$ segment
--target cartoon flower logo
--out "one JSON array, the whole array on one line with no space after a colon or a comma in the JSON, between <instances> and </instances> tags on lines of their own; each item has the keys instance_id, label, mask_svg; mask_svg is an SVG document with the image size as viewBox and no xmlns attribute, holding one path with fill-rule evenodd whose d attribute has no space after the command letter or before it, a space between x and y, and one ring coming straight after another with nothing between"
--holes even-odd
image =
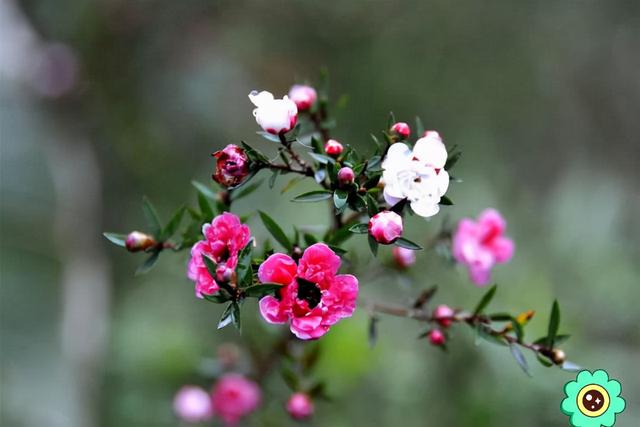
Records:
<instances>
[{"instance_id":1,"label":"cartoon flower logo","mask_svg":"<svg viewBox=\"0 0 640 427\"><path fill-rule=\"evenodd\" d=\"M608 374L603 370L598 370L592 373L585 370L579 373L575 381L568 382L564 387L564 391L567 397L562 401L561 410L565 415L570 416L570 422L573 427L612 427L615 423L616 415L624 410L626 405L625 400L620 396L621 390L621 383L615 380L609 380Z\"/></svg>"}]
</instances>

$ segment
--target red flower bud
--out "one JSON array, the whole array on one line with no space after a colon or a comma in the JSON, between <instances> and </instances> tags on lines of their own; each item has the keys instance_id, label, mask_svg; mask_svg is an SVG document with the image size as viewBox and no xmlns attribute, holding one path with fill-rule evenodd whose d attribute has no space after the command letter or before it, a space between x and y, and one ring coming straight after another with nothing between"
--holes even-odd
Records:
<instances>
[{"instance_id":1,"label":"red flower bud","mask_svg":"<svg viewBox=\"0 0 640 427\"><path fill-rule=\"evenodd\" d=\"M444 333L438 329L434 329L429 333L428 337L431 344L435 346L441 346L445 344L446 340Z\"/></svg>"},{"instance_id":2,"label":"red flower bud","mask_svg":"<svg viewBox=\"0 0 640 427\"><path fill-rule=\"evenodd\" d=\"M404 139L406 139L410 134L410 128L408 124L404 122L397 122L392 126L390 130L398 135Z\"/></svg>"},{"instance_id":3,"label":"red flower bud","mask_svg":"<svg viewBox=\"0 0 640 427\"><path fill-rule=\"evenodd\" d=\"M240 184L246 177L249 173L249 160L243 149L233 144L229 144L222 150L212 153L216 160L216 169L212 176L213 180L223 186L228 187Z\"/></svg>"},{"instance_id":4,"label":"red flower bud","mask_svg":"<svg viewBox=\"0 0 640 427\"><path fill-rule=\"evenodd\" d=\"M355 179L355 174L353 170L349 167L343 167L338 171L337 176L340 185L346 185L354 183Z\"/></svg>"},{"instance_id":5,"label":"red flower bud","mask_svg":"<svg viewBox=\"0 0 640 427\"><path fill-rule=\"evenodd\" d=\"M129 233L125 241L125 245L126 249L132 252L144 251L156 245L157 243L152 236L146 234L138 231L134 231Z\"/></svg>"},{"instance_id":6,"label":"red flower bud","mask_svg":"<svg viewBox=\"0 0 640 427\"><path fill-rule=\"evenodd\" d=\"M448 306L443 304L436 307L432 315L434 319L436 319L439 324L445 328L450 326L452 322L452 317L455 313L453 309Z\"/></svg>"},{"instance_id":7,"label":"red flower bud","mask_svg":"<svg viewBox=\"0 0 640 427\"><path fill-rule=\"evenodd\" d=\"M315 102L317 98L317 94L316 90L312 87L305 85L295 85L290 88L289 94L289 99L293 101L296 105L299 111L304 111L310 109Z\"/></svg>"},{"instance_id":8,"label":"red flower bud","mask_svg":"<svg viewBox=\"0 0 640 427\"><path fill-rule=\"evenodd\" d=\"M338 157L344 150L343 146L339 141L332 139L331 139L326 142L324 146L325 152L329 155L333 157Z\"/></svg>"},{"instance_id":9,"label":"red flower bud","mask_svg":"<svg viewBox=\"0 0 640 427\"><path fill-rule=\"evenodd\" d=\"M287 411L291 417L297 420L303 420L309 418L313 414L314 410L314 406L313 402L309 396L305 393L297 392L292 395L289 399L286 406Z\"/></svg>"}]
</instances>

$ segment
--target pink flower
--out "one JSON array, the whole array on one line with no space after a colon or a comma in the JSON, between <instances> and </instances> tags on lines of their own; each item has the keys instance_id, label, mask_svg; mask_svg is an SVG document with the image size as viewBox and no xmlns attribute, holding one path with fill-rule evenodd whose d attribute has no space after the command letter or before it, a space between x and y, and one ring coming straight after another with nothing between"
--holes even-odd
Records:
<instances>
[{"instance_id":1,"label":"pink flower","mask_svg":"<svg viewBox=\"0 0 640 427\"><path fill-rule=\"evenodd\" d=\"M477 222L467 218L463 219L459 222L453 237L453 255L457 261L468 266L471 281L478 285L485 285L490 282L491 269L497 263L504 263L510 260L514 252L514 244L512 240L504 236L506 225L505 221L498 211L490 208L480 214Z\"/></svg>"},{"instance_id":2,"label":"pink flower","mask_svg":"<svg viewBox=\"0 0 640 427\"><path fill-rule=\"evenodd\" d=\"M212 404L210 395L206 391L199 387L190 385L185 385L175 395L173 403L174 411L177 417L188 423L194 423L206 421L212 418L213 412Z\"/></svg>"},{"instance_id":3,"label":"pink flower","mask_svg":"<svg viewBox=\"0 0 640 427\"><path fill-rule=\"evenodd\" d=\"M213 157L216 158L216 166L215 171L212 177L215 181L223 186L228 187L240 184L249 174L249 160L244 150L236 145L230 144L223 149L212 154Z\"/></svg>"},{"instance_id":4,"label":"pink flower","mask_svg":"<svg viewBox=\"0 0 640 427\"><path fill-rule=\"evenodd\" d=\"M358 281L353 275L336 275L342 261L326 244L316 243L305 250L298 264L289 256L281 253L273 254L262 263L258 272L259 280L263 283L278 283L283 285L277 297L267 296L261 299L259 303L261 314L266 321L273 324L279 324L290 322L290 330L299 338L304 340L320 338L340 319L349 317L354 313L358 291Z\"/></svg>"},{"instance_id":5,"label":"pink flower","mask_svg":"<svg viewBox=\"0 0 640 427\"><path fill-rule=\"evenodd\" d=\"M305 85L295 85L291 87L288 95L291 100L295 103L299 111L304 111L310 109L315 102L317 98L316 90L312 87Z\"/></svg>"},{"instance_id":6,"label":"pink flower","mask_svg":"<svg viewBox=\"0 0 640 427\"><path fill-rule=\"evenodd\" d=\"M217 281L228 281L233 279L234 273L238 260L238 254L248 243L250 239L250 230L248 226L241 224L240 220L236 215L226 212L212 219L211 224L205 224L202 229L205 239L198 242L191 248L191 258L188 265L188 278L196 282L195 293L198 298L203 298L203 295L211 295L220 290ZM211 276L202 258L207 255L217 265L215 278Z\"/></svg>"},{"instance_id":7,"label":"pink flower","mask_svg":"<svg viewBox=\"0 0 640 427\"><path fill-rule=\"evenodd\" d=\"M452 316L454 316L455 312L453 309L446 305L442 304L437 306L433 313L433 318L436 319L439 324L444 327L449 327L452 322Z\"/></svg>"},{"instance_id":8,"label":"pink flower","mask_svg":"<svg viewBox=\"0 0 640 427\"><path fill-rule=\"evenodd\" d=\"M231 426L237 424L240 419L252 412L259 406L261 399L261 391L256 383L238 374L226 374L217 381L212 392L212 401L214 414L222 419L226 425Z\"/></svg>"},{"instance_id":9,"label":"pink flower","mask_svg":"<svg viewBox=\"0 0 640 427\"><path fill-rule=\"evenodd\" d=\"M343 167L337 172L337 177L339 184L344 185L350 184L354 183L355 178L355 174L353 170L349 167Z\"/></svg>"},{"instance_id":10,"label":"pink flower","mask_svg":"<svg viewBox=\"0 0 640 427\"><path fill-rule=\"evenodd\" d=\"M329 155L333 157L337 157L338 156L342 153L344 149L342 144L338 141L333 139L329 139L325 144L324 146L325 152Z\"/></svg>"},{"instance_id":11,"label":"pink flower","mask_svg":"<svg viewBox=\"0 0 640 427\"><path fill-rule=\"evenodd\" d=\"M299 392L292 394L287 403L286 408L291 417L297 420L303 420L309 417L313 414L314 410L314 406L313 402L309 396L304 393Z\"/></svg>"},{"instance_id":12,"label":"pink flower","mask_svg":"<svg viewBox=\"0 0 640 427\"><path fill-rule=\"evenodd\" d=\"M392 244L396 239L402 235L403 229L403 224L402 217L398 214L392 211L382 211L372 217L369 222L368 225L369 234L380 244Z\"/></svg>"},{"instance_id":13,"label":"pink flower","mask_svg":"<svg viewBox=\"0 0 640 427\"><path fill-rule=\"evenodd\" d=\"M281 99L274 99L274 97L270 92L264 91L261 92L253 91L249 95L250 100L256 107L253 112L256 121L262 128L265 131L272 134L280 134L285 133L294 128L296 124L298 111L296 104L286 96Z\"/></svg>"},{"instance_id":14,"label":"pink flower","mask_svg":"<svg viewBox=\"0 0 640 427\"><path fill-rule=\"evenodd\" d=\"M416 259L415 251L402 247L394 246L392 250L393 257L397 266L401 268L405 269L409 267L415 263Z\"/></svg>"},{"instance_id":15,"label":"pink flower","mask_svg":"<svg viewBox=\"0 0 640 427\"><path fill-rule=\"evenodd\" d=\"M408 124L404 122L397 122L391 127L391 131L396 133L404 139L406 139L410 134L410 128Z\"/></svg>"}]
</instances>

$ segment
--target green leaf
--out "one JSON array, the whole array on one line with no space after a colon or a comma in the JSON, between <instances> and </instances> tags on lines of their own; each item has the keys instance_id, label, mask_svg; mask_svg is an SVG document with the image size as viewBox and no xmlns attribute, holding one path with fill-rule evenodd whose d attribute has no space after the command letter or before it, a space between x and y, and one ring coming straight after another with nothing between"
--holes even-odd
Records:
<instances>
[{"instance_id":1,"label":"green leaf","mask_svg":"<svg viewBox=\"0 0 640 427\"><path fill-rule=\"evenodd\" d=\"M216 264L212 259L207 256L203 254L202 257L203 262L205 265L209 274L210 274L212 278L216 278Z\"/></svg>"},{"instance_id":2,"label":"green leaf","mask_svg":"<svg viewBox=\"0 0 640 427\"><path fill-rule=\"evenodd\" d=\"M279 136L263 131L258 131L255 133L261 136L265 139L269 141L274 142L280 143L281 142Z\"/></svg>"},{"instance_id":3,"label":"green leaf","mask_svg":"<svg viewBox=\"0 0 640 427\"><path fill-rule=\"evenodd\" d=\"M531 376L526 358L516 344L510 344L510 349L511 353L519 366L528 376Z\"/></svg>"},{"instance_id":4,"label":"green leaf","mask_svg":"<svg viewBox=\"0 0 640 427\"><path fill-rule=\"evenodd\" d=\"M391 129L391 128L396 121L394 113L391 111L390 111L387 122L387 129Z\"/></svg>"},{"instance_id":5,"label":"green leaf","mask_svg":"<svg viewBox=\"0 0 640 427\"><path fill-rule=\"evenodd\" d=\"M127 236L126 234L122 234L106 232L102 235L106 238L111 242L118 246L122 247L126 247L125 243L126 241Z\"/></svg>"},{"instance_id":6,"label":"green leaf","mask_svg":"<svg viewBox=\"0 0 640 427\"><path fill-rule=\"evenodd\" d=\"M292 244L284 232L276 222L272 218L262 211L258 211L261 219L265 227L270 233L283 247L289 251L293 250L292 249Z\"/></svg>"},{"instance_id":7,"label":"green leaf","mask_svg":"<svg viewBox=\"0 0 640 427\"><path fill-rule=\"evenodd\" d=\"M261 298L268 295L277 295L278 290L282 288L283 285L275 283L265 283L263 284L259 284L247 287L244 290L245 297L252 298Z\"/></svg>"},{"instance_id":8,"label":"green leaf","mask_svg":"<svg viewBox=\"0 0 640 427\"><path fill-rule=\"evenodd\" d=\"M378 256L377 255L378 249L378 244L375 240L371 235L368 235L368 243L371 251L374 257Z\"/></svg>"},{"instance_id":9,"label":"green leaf","mask_svg":"<svg viewBox=\"0 0 640 427\"><path fill-rule=\"evenodd\" d=\"M348 251L344 249L334 245L328 245L330 249L334 251L338 256L342 256L349 252Z\"/></svg>"},{"instance_id":10,"label":"green leaf","mask_svg":"<svg viewBox=\"0 0 640 427\"><path fill-rule=\"evenodd\" d=\"M349 226L349 231L356 234L368 234L368 224L366 223L359 223L361 224L356 224L350 227Z\"/></svg>"},{"instance_id":11,"label":"green leaf","mask_svg":"<svg viewBox=\"0 0 640 427\"><path fill-rule=\"evenodd\" d=\"M254 241L252 237L245 247L239 252L238 257L238 264L236 268L236 273L240 287L245 287L251 285L253 280L253 272L251 266L253 246Z\"/></svg>"},{"instance_id":12,"label":"green leaf","mask_svg":"<svg viewBox=\"0 0 640 427\"><path fill-rule=\"evenodd\" d=\"M425 131L425 129L422 121L420 117L418 116L417 115L415 119L416 127L416 131L418 136L421 137Z\"/></svg>"},{"instance_id":13,"label":"green leaf","mask_svg":"<svg viewBox=\"0 0 640 427\"><path fill-rule=\"evenodd\" d=\"M346 206L349 195L349 194L346 190L340 189L336 189L333 195L333 199L334 203L335 206L338 211L342 211Z\"/></svg>"},{"instance_id":14,"label":"green leaf","mask_svg":"<svg viewBox=\"0 0 640 427\"><path fill-rule=\"evenodd\" d=\"M290 369L286 367L283 367L281 372L283 379L289 388L293 391L299 391L300 381L297 375Z\"/></svg>"},{"instance_id":15,"label":"green leaf","mask_svg":"<svg viewBox=\"0 0 640 427\"><path fill-rule=\"evenodd\" d=\"M369 318L368 335L369 348L374 348L377 341L378 334L377 329L377 325L379 320L377 316L372 316Z\"/></svg>"},{"instance_id":16,"label":"green leaf","mask_svg":"<svg viewBox=\"0 0 640 427\"><path fill-rule=\"evenodd\" d=\"M263 181L264 180L260 180L248 186L244 187L241 191L237 193L235 192L231 192L232 196L232 200L235 201L247 196L259 188Z\"/></svg>"},{"instance_id":17,"label":"green leaf","mask_svg":"<svg viewBox=\"0 0 640 427\"><path fill-rule=\"evenodd\" d=\"M311 144L315 153L320 154L324 153L324 147L322 143L319 139L314 136L312 136L311 140Z\"/></svg>"},{"instance_id":18,"label":"green leaf","mask_svg":"<svg viewBox=\"0 0 640 427\"><path fill-rule=\"evenodd\" d=\"M539 362L544 366L546 367L550 367L554 365L554 363L544 356L543 357L540 353L536 353L536 357Z\"/></svg>"},{"instance_id":19,"label":"green leaf","mask_svg":"<svg viewBox=\"0 0 640 427\"><path fill-rule=\"evenodd\" d=\"M476 307L474 311L474 315L478 315L482 313L482 311L486 308L493 298L497 289L497 285L493 285L484 295Z\"/></svg>"},{"instance_id":20,"label":"green leaf","mask_svg":"<svg viewBox=\"0 0 640 427\"><path fill-rule=\"evenodd\" d=\"M144 215L150 228L153 235L158 236L161 231L161 224L157 213L154 207L148 198L145 195L143 198L143 209Z\"/></svg>"},{"instance_id":21,"label":"green leaf","mask_svg":"<svg viewBox=\"0 0 640 427\"><path fill-rule=\"evenodd\" d=\"M228 301L232 298L231 297L228 293L224 292L221 290L220 292L213 295L209 295L205 294L201 295L203 296L205 300L215 303L223 303Z\"/></svg>"},{"instance_id":22,"label":"green leaf","mask_svg":"<svg viewBox=\"0 0 640 427\"><path fill-rule=\"evenodd\" d=\"M368 171L372 171L381 170L379 167L381 163L381 156L377 155L371 157L368 162L367 165L367 169Z\"/></svg>"},{"instance_id":23,"label":"green leaf","mask_svg":"<svg viewBox=\"0 0 640 427\"><path fill-rule=\"evenodd\" d=\"M493 320L494 321L512 321L513 318L514 317L507 313L497 313L489 315L489 319Z\"/></svg>"},{"instance_id":24,"label":"green leaf","mask_svg":"<svg viewBox=\"0 0 640 427\"><path fill-rule=\"evenodd\" d=\"M459 160L461 158L462 152L460 151L454 151L448 158L445 164L444 169L448 172L452 169Z\"/></svg>"},{"instance_id":25,"label":"green leaf","mask_svg":"<svg viewBox=\"0 0 640 427\"><path fill-rule=\"evenodd\" d=\"M562 364L561 369L570 372L578 372L583 370L584 368L574 363L569 361L566 361Z\"/></svg>"},{"instance_id":26,"label":"green leaf","mask_svg":"<svg viewBox=\"0 0 640 427\"><path fill-rule=\"evenodd\" d=\"M416 299L413 305L413 309L420 309L431 300L438 290L438 286L436 285L431 287L421 292L421 293Z\"/></svg>"},{"instance_id":27,"label":"green leaf","mask_svg":"<svg viewBox=\"0 0 640 427\"><path fill-rule=\"evenodd\" d=\"M241 319L240 306L238 303L234 302L232 303L233 319L233 323L236 328L240 333L241 331Z\"/></svg>"},{"instance_id":28,"label":"green leaf","mask_svg":"<svg viewBox=\"0 0 640 427\"><path fill-rule=\"evenodd\" d=\"M166 224L161 233L160 238L161 241L168 239L174 235L180 225L186 209L184 206L181 206L174 214L170 221Z\"/></svg>"},{"instance_id":29,"label":"green leaf","mask_svg":"<svg viewBox=\"0 0 640 427\"><path fill-rule=\"evenodd\" d=\"M309 156L313 158L315 160L320 164L326 165L326 164L330 163L334 164L335 160L331 157L324 155L311 152L308 152Z\"/></svg>"},{"instance_id":30,"label":"green leaf","mask_svg":"<svg viewBox=\"0 0 640 427\"><path fill-rule=\"evenodd\" d=\"M554 348L556 336L559 328L560 320L560 309L557 300L554 300L552 307L548 328L547 339L547 348Z\"/></svg>"},{"instance_id":31,"label":"green leaf","mask_svg":"<svg viewBox=\"0 0 640 427\"><path fill-rule=\"evenodd\" d=\"M568 340L571 336L572 335L566 334L557 334L555 338L554 345L557 345L562 343ZM547 339L546 335L545 337L538 338L533 344L540 345L546 345Z\"/></svg>"},{"instance_id":32,"label":"green leaf","mask_svg":"<svg viewBox=\"0 0 640 427\"><path fill-rule=\"evenodd\" d=\"M518 340L518 342L522 342L524 337L524 329L522 325L518 322L516 318L513 318L511 324Z\"/></svg>"},{"instance_id":33,"label":"green leaf","mask_svg":"<svg viewBox=\"0 0 640 427\"><path fill-rule=\"evenodd\" d=\"M450 206L454 205L453 201L449 198L448 197L443 195L440 200L439 205L446 206Z\"/></svg>"},{"instance_id":34,"label":"green leaf","mask_svg":"<svg viewBox=\"0 0 640 427\"><path fill-rule=\"evenodd\" d=\"M273 189L274 186L278 175L279 175L279 170L275 169L275 171L274 169L270 178L269 177L268 185L270 189Z\"/></svg>"},{"instance_id":35,"label":"green leaf","mask_svg":"<svg viewBox=\"0 0 640 427\"><path fill-rule=\"evenodd\" d=\"M217 326L217 329L221 329L227 326L232 323L234 323L234 314L235 310L234 307L236 304L232 302L225 309Z\"/></svg>"},{"instance_id":36,"label":"green leaf","mask_svg":"<svg viewBox=\"0 0 640 427\"><path fill-rule=\"evenodd\" d=\"M481 338L490 343L502 346L506 346L507 344L502 337L494 335L491 330L482 324L478 323L475 328L477 340L476 338L476 345L480 344L478 338Z\"/></svg>"},{"instance_id":37,"label":"green leaf","mask_svg":"<svg viewBox=\"0 0 640 427\"><path fill-rule=\"evenodd\" d=\"M242 140L241 144L245 152L249 159L257 163L266 164L270 163L270 159L258 150L250 146ZM279 138L278 141L279 143Z\"/></svg>"},{"instance_id":38,"label":"green leaf","mask_svg":"<svg viewBox=\"0 0 640 427\"><path fill-rule=\"evenodd\" d=\"M216 194L211 188L200 182L194 180L190 182L197 190L208 198L215 201L217 199L217 195Z\"/></svg>"},{"instance_id":39,"label":"green leaf","mask_svg":"<svg viewBox=\"0 0 640 427\"><path fill-rule=\"evenodd\" d=\"M332 192L324 190L316 190L299 195L293 198L291 202L314 202L321 201L329 199L333 196Z\"/></svg>"},{"instance_id":40,"label":"green leaf","mask_svg":"<svg viewBox=\"0 0 640 427\"><path fill-rule=\"evenodd\" d=\"M310 246L316 243L318 243L318 239L314 236L308 233L305 233L303 236L304 241L307 246Z\"/></svg>"},{"instance_id":41,"label":"green leaf","mask_svg":"<svg viewBox=\"0 0 640 427\"><path fill-rule=\"evenodd\" d=\"M205 222L209 222L214 218L214 213L207 199L203 193L198 192L198 202L201 213L201 217Z\"/></svg>"},{"instance_id":42,"label":"green leaf","mask_svg":"<svg viewBox=\"0 0 640 427\"><path fill-rule=\"evenodd\" d=\"M397 246L412 250L422 250L423 248L422 246L405 238L401 237L395 240L394 245Z\"/></svg>"},{"instance_id":43,"label":"green leaf","mask_svg":"<svg viewBox=\"0 0 640 427\"><path fill-rule=\"evenodd\" d=\"M283 194L293 188L295 185L304 180L304 177L297 176L288 181L286 185L281 189L280 193Z\"/></svg>"},{"instance_id":44,"label":"green leaf","mask_svg":"<svg viewBox=\"0 0 640 427\"><path fill-rule=\"evenodd\" d=\"M156 252L152 252L150 256L138 267L135 273L136 276L144 274L151 270L156 263L159 257L160 252L158 251L154 251Z\"/></svg>"},{"instance_id":45,"label":"green leaf","mask_svg":"<svg viewBox=\"0 0 640 427\"><path fill-rule=\"evenodd\" d=\"M371 193L367 192L366 196L367 206L367 211L370 217L372 217L378 213L379 211L379 206L376 200L372 195Z\"/></svg>"}]
</instances>

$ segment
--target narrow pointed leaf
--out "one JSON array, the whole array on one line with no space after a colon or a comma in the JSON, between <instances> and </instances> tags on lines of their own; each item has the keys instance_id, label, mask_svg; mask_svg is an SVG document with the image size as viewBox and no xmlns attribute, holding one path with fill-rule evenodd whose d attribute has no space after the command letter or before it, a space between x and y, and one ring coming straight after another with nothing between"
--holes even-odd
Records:
<instances>
[{"instance_id":1,"label":"narrow pointed leaf","mask_svg":"<svg viewBox=\"0 0 640 427\"><path fill-rule=\"evenodd\" d=\"M258 211L261 219L265 227L270 233L283 247L289 251L293 250L292 249L292 244L285 233L275 221L263 211Z\"/></svg>"},{"instance_id":2,"label":"narrow pointed leaf","mask_svg":"<svg viewBox=\"0 0 640 427\"><path fill-rule=\"evenodd\" d=\"M278 291L282 288L282 284L272 283L266 283L264 284L259 284L247 287L244 290L245 297L254 298L262 298L268 295L277 295Z\"/></svg>"},{"instance_id":3,"label":"narrow pointed leaf","mask_svg":"<svg viewBox=\"0 0 640 427\"><path fill-rule=\"evenodd\" d=\"M352 226L348 229L351 233L360 234L367 234L368 232L368 224L366 223L359 223L361 224L356 224Z\"/></svg>"},{"instance_id":4,"label":"narrow pointed leaf","mask_svg":"<svg viewBox=\"0 0 640 427\"><path fill-rule=\"evenodd\" d=\"M207 199L203 193L198 192L198 202L199 208L201 212L201 216L204 221L208 222L212 220L214 216L214 213Z\"/></svg>"},{"instance_id":5,"label":"narrow pointed leaf","mask_svg":"<svg viewBox=\"0 0 640 427\"><path fill-rule=\"evenodd\" d=\"M155 251L138 267L135 273L135 275L141 275L147 273L156 263L159 257L160 252L159 251Z\"/></svg>"},{"instance_id":6,"label":"narrow pointed leaf","mask_svg":"<svg viewBox=\"0 0 640 427\"><path fill-rule=\"evenodd\" d=\"M292 199L292 202L314 202L326 200L330 199L334 195L329 191L320 190L316 190L299 195Z\"/></svg>"},{"instance_id":7,"label":"narrow pointed leaf","mask_svg":"<svg viewBox=\"0 0 640 427\"><path fill-rule=\"evenodd\" d=\"M547 339L547 344L548 348L553 348L555 341L556 336L559 328L560 320L560 309L557 300L555 300L552 306L548 328Z\"/></svg>"},{"instance_id":8,"label":"narrow pointed leaf","mask_svg":"<svg viewBox=\"0 0 640 427\"><path fill-rule=\"evenodd\" d=\"M182 205L175 213L168 223L164 227L161 234L160 240L163 241L173 236L179 227L185 212L186 208Z\"/></svg>"},{"instance_id":9,"label":"narrow pointed leaf","mask_svg":"<svg viewBox=\"0 0 640 427\"><path fill-rule=\"evenodd\" d=\"M440 200L439 205L446 206L450 206L454 205L453 201L449 198L448 197L443 195Z\"/></svg>"},{"instance_id":10,"label":"narrow pointed leaf","mask_svg":"<svg viewBox=\"0 0 640 427\"><path fill-rule=\"evenodd\" d=\"M333 195L333 199L335 207L338 211L340 211L344 209L346 205L349 195L350 194L346 191L341 189L336 189Z\"/></svg>"},{"instance_id":11,"label":"narrow pointed leaf","mask_svg":"<svg viewBox=\"0 0 640 427\"><path fill-rule=\"evenodd\" d=\"M401 237L394 242L394 245L397 246L416 251L417 250L422 250L423 248L422 246L405 238Z\"/></svg>"},{"instance_id":12,"label":"narrow pointed leaf","mask_svg":"<svg viewBox=\"0 0 640 427\"><path fill-rule=\"evenodd\" d=\"M126 241L127 236L126 234L122 234L106 232L102 235L106 238L111 242L118 246L122 247L126 247L125 243Z\"/></svg>"},{"instance_id":13,"label":"narrow pointed leaf","mask_svg":"<svg viewBox=\"0 0 640 427\"><path fill-rule=\"evenodd\" d=\"M158 236L161 231L161 224L157 212L152 204L149 199L145 196L143 199L143 209L144 215L151 230L153 235Z\"/></svg>"},{"instance_id":14,"label":"narrow pointed leaf","mask_svg":"<svg viewBox=\"0 0 640 427\"><path fill-rule=\"evenodd\" d=\"M230 303L225 309L217 326L217 329L221 329L227 326L233 322L234 322L234 303Z\"/></svg>"},{"instance_id":15,"label":"narrow pointed leaf","mask_svg":"<svg viewBox=\"0 0 640 427\"><path fill-rule=\"evenodd\" d=\"M232 200L236 201L247 196L252 193L259 188L263 181L261 180L260 180L248 186L245 186L241 191L237 192L232 192Z\"/></svg>"},{"instance_id":16,"label":"narrow pointed leaf","mask_svg":"<svg viewBox=\"0 0 640 427\"><path fill-rule=\"evenodd\" d=\"M493 298L495 294L497 287L497 285L493 285L484 295L476 307L474 311L474 315L476 315L481 314L484 309L486 308Z\"/></svg>"},{"instance_id":17,"label":"narrow pointed leaf","mask_svg":"<svg viewBox=\"0 0 640 427\"><path fill-rule=\"evenodd\" d=\"M212 200L216 200L217 197L215 191L214 191L208 186L200 182L194 180L190 182L196 189L208 198Z\"/></svg>"},{"instance_id":18,"label":"narrow pointed leaf","mask_svg":"<svg viewBox=\"0 0 640 427\"><path fill-rule=\"evenodd\" d=\"M368 243L371 251L375 258L377 255L378 249L378 245L379 245L371 235L368 235Z\"/></svg>"},{"instance_id":19,"label":"narrow pointed leaf","mask_svg":"<svg viewBox=\"0 0 640 427\"><path fill-rule=\"evenodd\" d=\"M528 365L528 363L525 357L517 345L511 343L510 348L511 354L512 354L517 363L524 372L529 376L531 376Z\"/></svg>"}]
</instances>

